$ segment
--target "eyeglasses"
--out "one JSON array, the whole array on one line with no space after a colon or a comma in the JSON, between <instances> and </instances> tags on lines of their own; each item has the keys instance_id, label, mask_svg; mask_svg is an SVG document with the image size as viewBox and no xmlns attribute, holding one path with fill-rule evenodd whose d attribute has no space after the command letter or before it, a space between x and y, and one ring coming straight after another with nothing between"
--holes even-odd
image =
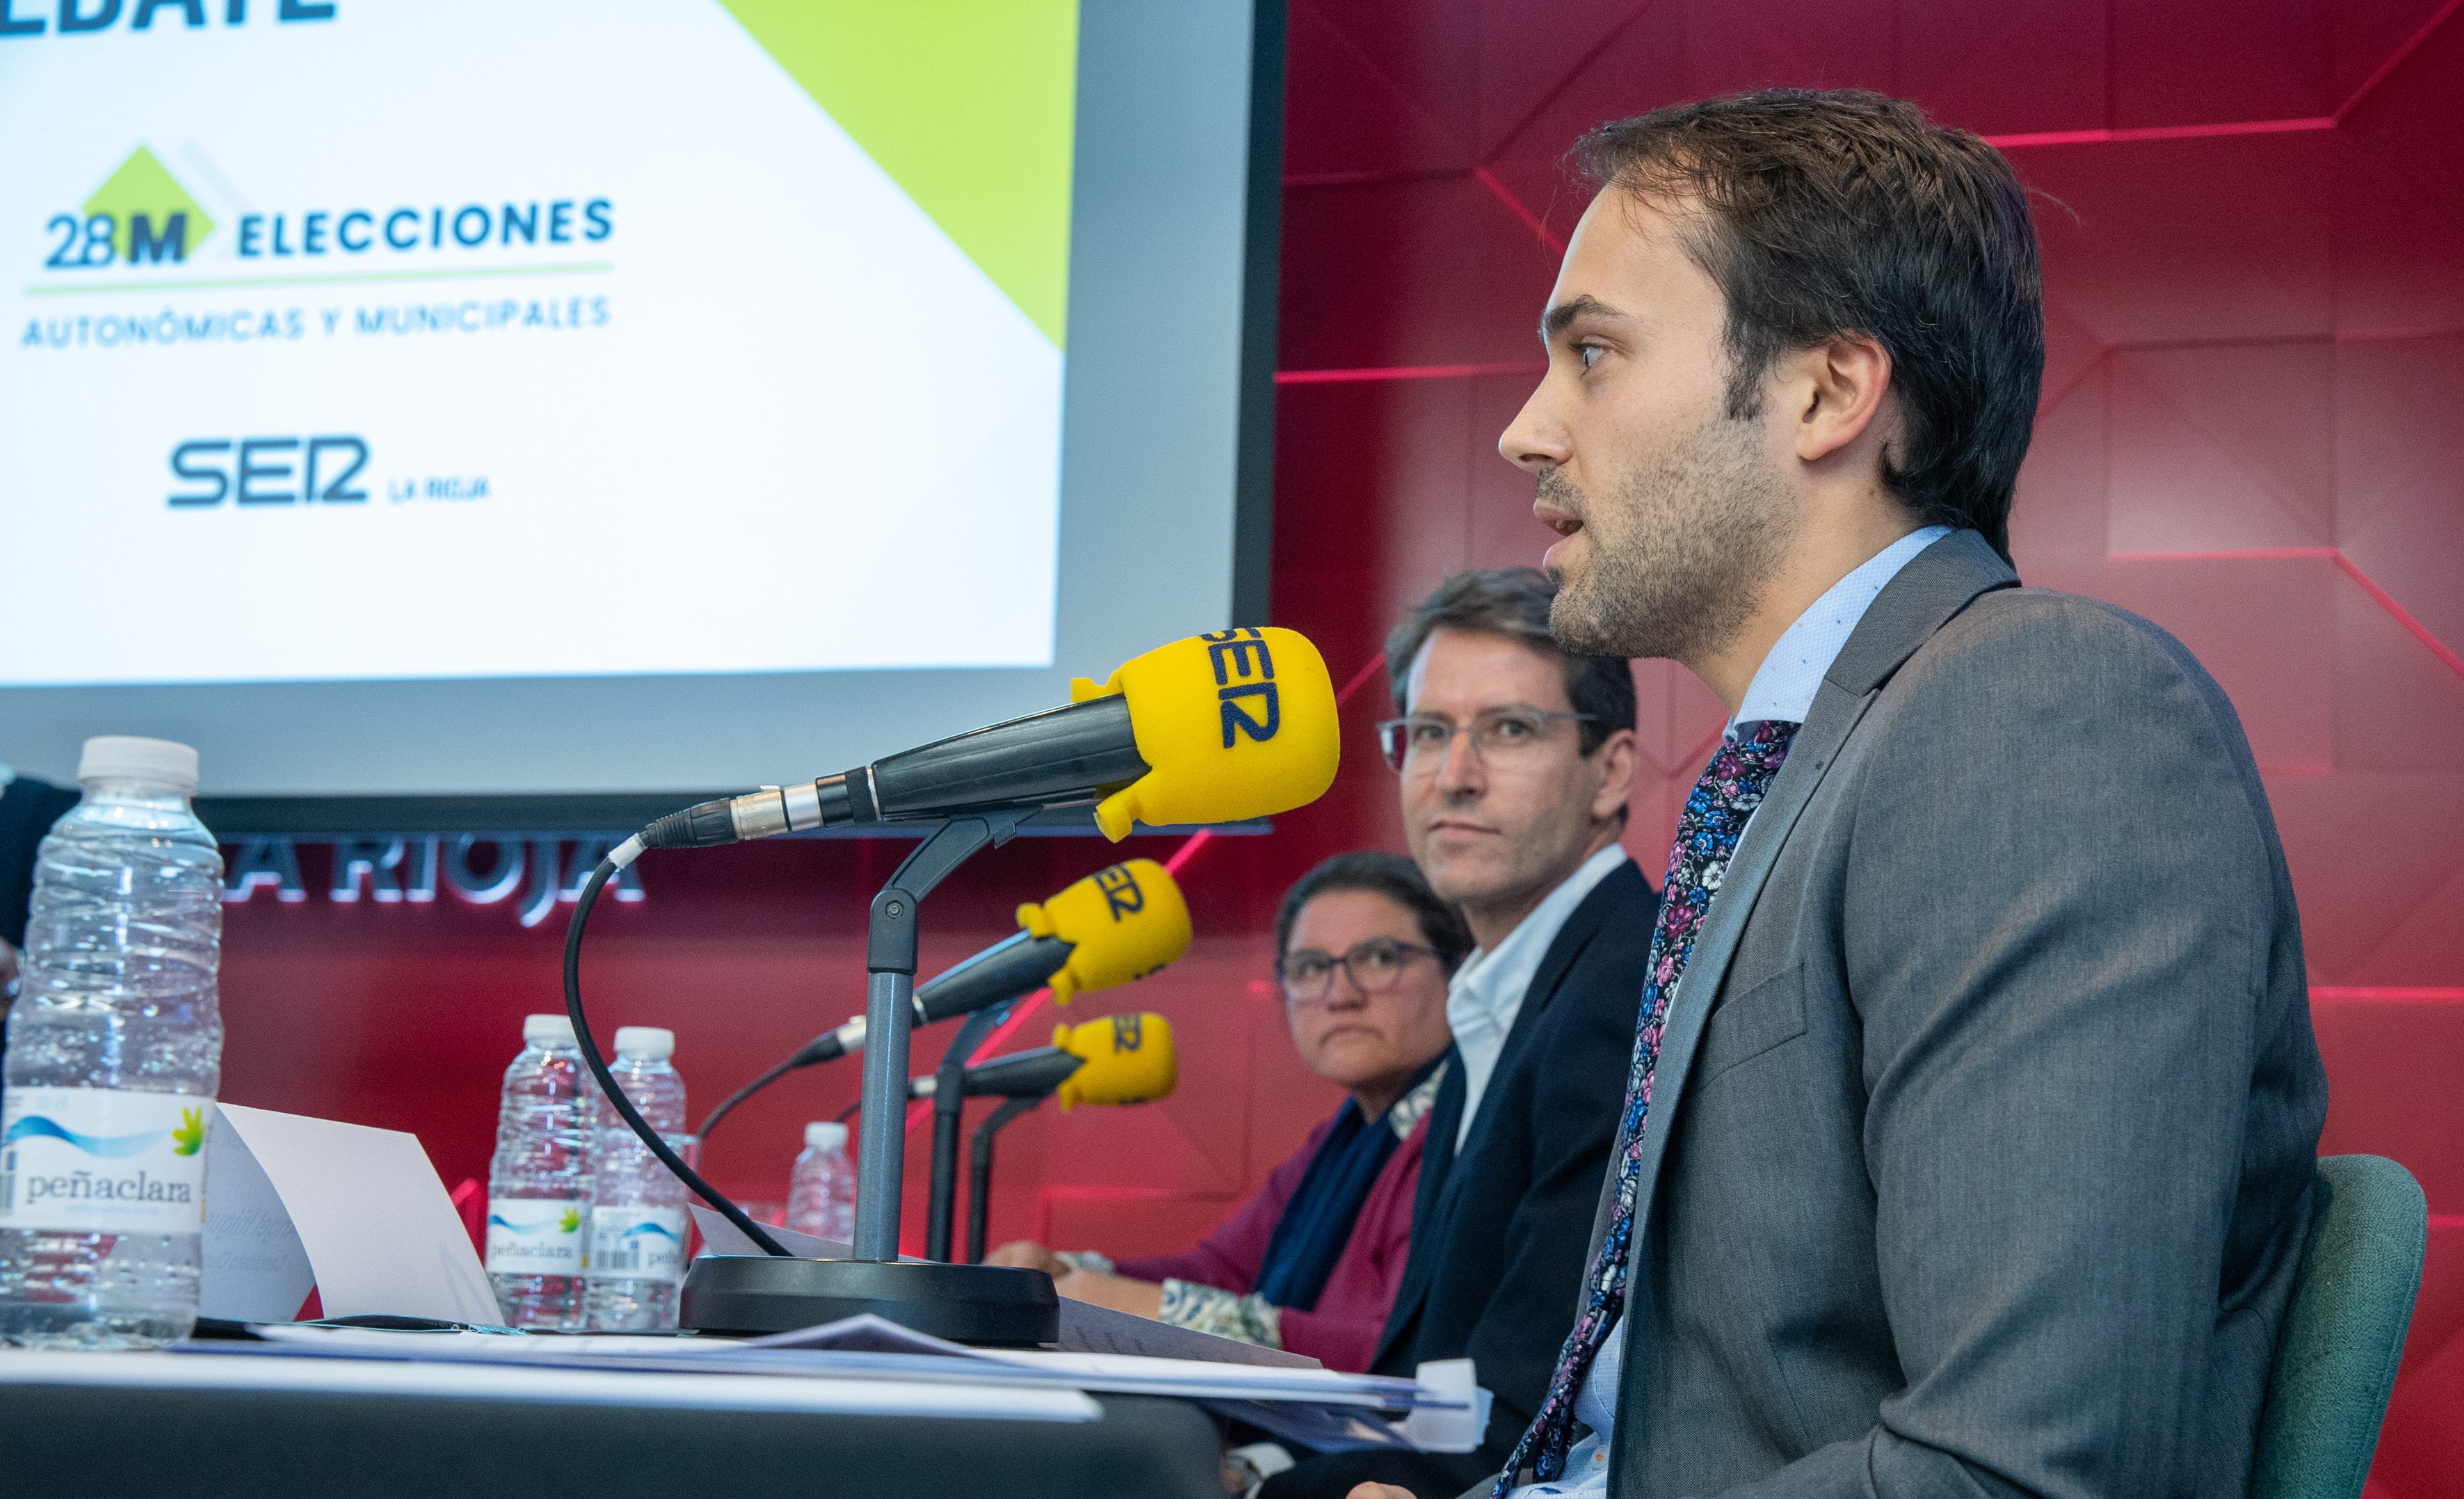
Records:
<instances>
[{"instance_id":1,"label":"eyeglasses","mask_svg":"<svg viewBox=\"0 0 2464 1499\"><path fill-rule=\"evenodd\" d=\"M1592 722L1595 716L1572 712L1549 712L1519 705L1482 711L1465 726L1436 716L1418 715L1380 722L1376 726L1382 750L1391 767L1404 774L1431 773L1442 762L1456 735L1469 733L1473 751L1485 764L1509 763L1547 738L1551 724L1561 720Z\"/></svg>"},{"instance_id":2,"label":"eyeglasses","mask_svg":"<svg viewBox=\"0 0 2464 1499\"><path fill-rule=\"evenodd\" d=\"M1323 1003L1332 995L1334 973L1341 968L1360 992L1375 995L1394 989L1407 965L1417 959L1436 959L1435 950L1389 937L1373 937L1357 944L1340 956L1313 949L1299 949L1286 955L1279 964L1279 974L1288 1004L1300 1005Z\"/></svg>"}]
</instances>

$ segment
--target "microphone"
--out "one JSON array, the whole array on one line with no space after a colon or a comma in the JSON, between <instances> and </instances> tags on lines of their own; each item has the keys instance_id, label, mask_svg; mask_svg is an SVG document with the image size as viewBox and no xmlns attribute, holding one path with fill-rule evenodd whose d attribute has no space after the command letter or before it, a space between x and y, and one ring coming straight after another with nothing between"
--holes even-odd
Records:
<instances>
[{"instance_id":1,"label":"microphone","mask_svg":"<svg viewBox=\"0 0 2464 1499\"><path fill-rule=\"evenodd\" d=\"M1050 986L1056 1003L1067 1005L1076 995L1114 987L1150 975L1183 956L1191 943L1191 917L1174 878L1159 863L1139 857L1082 878L1041 904L1022 904L1016 913L1022 931L972 956L917 989L913 997L914 1021L929 1024L971 1013ZM812 1065L863 1050L867 1022L861 1014L808 1045L793 1058L792 1067Z\"/></svg>"},{"instance_id":2,"label":"microphone","mask_svg":"<svg viewBox=\"0 0 2464 1499\"><path fill-rule=\"evenodd\" d=\"M1146 1013L1116 1016L1056 1029L1054 1045L1007 1055L969 1068L962 1076L964 1095L1038 1098L1057 1091L1064 1111L1082 1105L1115 1106L1150 1102L1170 1095L1177 1082L1170 1022L1159 1014ZM910 1080L909 1097L929 1098L936 1094L936 1078L930 1074Z\"/></svg>"},{"instance_id":3,"label":"microphone","mask_svg":"<svg viewBox=\"0 0 2464 1499\"><path fill-rule=\"evenodd\" d=\"M1008 1058L964 1074L966 1091L974 1093L976 1073L1016 1059L1024 1067L1059 1068L1057 1063L1024 1059L1061 1056L1075 1064L1062 1073L1057 1086L1065 1111L1078 1104L1123 1105L1151 1101L1170 1094L1177 1082L1171 1028L1165 1017L1150 1013L1108 1018L1056 1029L1054 1046ZM1040 1105L1042 1093L1013 1093L976 1127L971 1154L969 1223L966 1256L968 1265L982 1263L996 1137L1005 1126Z\"/></svg>"},{"instance_id":4,"label":"microphone","mask_svg":"<svg viewBox=\"0 0 2464 1499\"><path fill-rule=\"evenodd\" d=\"M1059 1047L1045 1047L1008 1055L973 1066L963 1072L961 1092L967 1096L1043 1097L1065 1084L1067 1078L1086 1065L1086 1059ZM937 1092L937 1076L927 1074L910 1079L908 1093L911 1098L933 1098Z\"/></svg>"},{"instance_id":5,"label":"microphone","mask_svg":"<svg viewBox=\"0 0 2464 1499\"><path fill-rule=\"evenodd\" d=\"M1339 738L1332 686L1321 655L1304 635L1278 628L1239 628L1167 644L1123 664L1104 684L1073 678L1071 704L918 747L818 781L707 802L655 820L638 835L640 849L707 847L825 827L935 820L983 811L1048 807L1094 802L1097 827L1116 843L1141 819L1153 825L1227 822L1271 815L1314 802L1331 785L1338 764Z\"/></svg>"},{"instance_id":6,"label":"microphone","mask_svg":"<svg viewBox=\"0 0 2464 1499\"><path fill-rule=\"evenodd\" d=\"M1055 1028L1054 1048L1083 1059L1083 1066L1067 1075L1058 1085L1058 1097L1065 1112L1079 1105L1116 1106L1153 1101L1168 1096L1177 1084L1171 1023L1159 1014L1140 1012Z\"/></svg>"}]
</instances>

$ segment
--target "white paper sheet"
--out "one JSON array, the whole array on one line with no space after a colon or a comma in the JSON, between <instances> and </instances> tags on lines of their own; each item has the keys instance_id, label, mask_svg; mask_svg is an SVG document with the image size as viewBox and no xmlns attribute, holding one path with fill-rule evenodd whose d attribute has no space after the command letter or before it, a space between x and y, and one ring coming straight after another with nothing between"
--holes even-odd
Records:
<instances>
[{"instance_id":1,"label":"white paper sheet","mask_svg":"<svg viewBox=\"0 0 2464 1499\"><path fill-rule=\"evenodd\" d=\"M206 1173L206 1224L203 1237L199 1313L204 1316L249 1322L283 1322L297 1316L317 1278L279 1193L246 1143L216 1108L209 1128Z\"/></svg>"},{"instance_id":2,"label":"white paper sheet","mask_svg":"<svg viewBox=\"0 0 2464 1499\"><path fill-rule=\"evenodd\" d=\"M1422 1445L1434 1451L1468 1450L1477 1444L1486 1396L1471 1388L1468 1361L1424 1366L1422 1380L1167 1359L976 1349L921 1334L869 1314L759 1340L624 1336L538 1337L279 1326L259 1331L310 1361L373 1359L517 1364L539 1369L624 1369L649 1376L711 1375L986 1385L998 1389L1056 1388L1091 1392L1171 1396L1193 1400L1319 1449ZM1407 1425L1386 1419L1408 1409L1416 1422Z\"/></svg>"},{"instance_id":3,"label":"white paper sheet","mask_svg":"<svg viewBox=\"0 0 2464 1499\"><path fill-rule=\"evenodd\" d=\"M1400 1436L1420 1450L1455 1453L1478 1450L1487 1426L1493 1399L1491 1392L1478 1385L1474 1360L1465 1357L1419 1362L1415 1378L1423 1388L1435 1391L1460 1403L1449 1405L1427 1405L1414 1409L1400 1425Z\"/></svg>"},{"instance_id":4,"label":"white paper sheet","mask_svg":"<svg viewBox=\"0 0 2464 1499\"><path fill-rule=\"evenodd\" d=\"M1065 1351L1087 1354L1115 1354L1296 1369L1321 1369L1320 1359L1182 1328L1064 1296L1060 1308L1059 1347Z\"/></svg>"},{"instance_id":5,"label":"white paper sheet","mask_svg":"<svg viewBox=\"0 0 2464 1499\"><path fill-rule=\"evenodd\" d=\"M242 1343L178 1353L81 1353L0 1351L0 1384L83 1385L166 1389L234 1389L743 1410L1079 1422L1099 1420L1101 1407L1082 1393L1064 1389L833 1378L783 1378L731 1373L687 1374L492 1366L488 1363L401 1358L300 1358L246 1355Z\"/></svg>"},{"instance_id":6,"label":"white paper sheet","mask_svg":"<svg viewBox=\"0 0 2464 1499\"><path fill-rule=\"evenodd\" d=\"M868 1313L817 1327L748 1341L734 1347L787 1350L919 1354L969 1360L1023 1370L1101 1391L1241 1400L1282 1400L1369 1406L1397 1410L1422 1403L1467 1404L1468 1395L1424 1388L1414 1379L1330 1371L1318 1366L1293 1367L1094 1352L977 1348L932 1337ZM698 1346L716 1352L732 1345L715 1340Z\"/></svg>"},{"instance_id":7,"label":"white paper sheet","mask_svg":"<svg viewBox=\"0 0 2464 1499\"><path fill-rule=\"evenodd\" d=\"M716 1373L768 1372L786 1377L876 1377L983 1381L1003 1386L1067 1387L1098 1392L1292 1402L1397 1412L1428 1402L1450 1403L1454 1397L1405 1378L1156 1358L973 1348L927 1336L868 1313L824 1327L764 1339L505 1336L474 1334L272 1326L258 1331L290 1350L340 1357L565 1364L681 1372L699 1366Z\"/></svg>"},{"instance_id":8,"label":"white paper sheet","mask_svg":"<svg viewBox=\"0 0 2464 1499\"><path fill-rule=\"evenodd\" d=\"M215 1146L233 1139L271 1185L312 1268L323 1312L328 1316L384 1313L493 1323L501 1313L460 1218L420 1143L412 1135L226 1104L218 1110L229 1131L217 1133ZM275 1299L270 1271L248 1293ZM288 1320L298 1310L296 1296L289 1307L258 1320ZM212 1254L214 1204L209 1184L208 1244ZM247 1180L246 1169L233 1167L232 1180ZM220 1169L209 1156L209 1173Z\"/></svg>"}]
</instances>

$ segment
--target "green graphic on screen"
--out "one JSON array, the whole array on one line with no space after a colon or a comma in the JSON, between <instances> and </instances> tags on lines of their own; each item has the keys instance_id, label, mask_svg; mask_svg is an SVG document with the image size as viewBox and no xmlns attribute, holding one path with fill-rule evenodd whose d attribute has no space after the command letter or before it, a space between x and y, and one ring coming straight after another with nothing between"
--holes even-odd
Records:
<instances>
[{"instance_id":1,"label":"green graphic on screen","mask_svg":"<svg viewBox=\"0 0 2464 1499\"><path fill-rule=\"evenodd\" d=\"M121 261L158 260L182 261L200 247L214 229L214 222L147 148L140 144L81 207L88 219L103 214L113 221L111 235L114 252Z\"/></svg>"},{"instance_id":2,"label":"green graphic on screen","mask_svg":"<svg viewBox=\"0 0 2464 1499\"><path fill-rule=\"evenodd\" d=\"M739 23L1058 347L1065 343L1078 13L1075 0L957 0L885 6L867 0L722 0Z\"/></svg>"}]
</instances>

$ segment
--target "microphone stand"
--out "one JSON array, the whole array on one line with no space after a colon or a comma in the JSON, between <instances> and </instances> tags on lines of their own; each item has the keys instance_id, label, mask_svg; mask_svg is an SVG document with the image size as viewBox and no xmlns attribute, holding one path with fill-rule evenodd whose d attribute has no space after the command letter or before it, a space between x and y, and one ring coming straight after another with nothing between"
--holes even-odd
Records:
<instances>
[{"instance_id":1,"label":"microphone stand","mask_svg":"<svg viewBox=\"0 0 2464 1499\"><path fill-rule=\"evenodd\" d=\"M995 1135L1016 1118L1039 1106L1044 1095L1009 1098L984 1119L973 1134L971 1147L969 1222L967 1237L967 1265L981 1265L985 1247L988 1202L993 1165Z\"/></svg>"},{"instance_id":2,"label":"microphone stand","mask_svg":"<svg viewBox=\"0 0 2464 1499\"><path fill-rule=\"evenodd\" d=\"M1008 1014L1012 1004L1004 1003L970 1014L951 1043L936 1069L925 1258L945 1263L950 1260L959 1137L965 1102L964 1074L978 1047Z\"/></svg>"},{"instance_id":3,"label":"microphone stand","mask_svg":"<svg viewBox=\"0 0 2464 1499\"><path fill-rule=\"evenodd\" d=\"M917 964L917 909L922 898L969 857L985 847L1004 845L1028 812L1010 810L946 822L907 857L870 905L868 939L868 1016L861 1092L869 1137L861 1142L854 1247L856 1259L881 1263L896 1262L903 1172L904 1130L888 1128L891 1121L903 1119L907 1096L913 984Z\"/></svg>"},{"instance_id":4,"label":"microphone stand","mask_svg":"<svg viewBox=\"0 0 2464 1499\"><path fill-rule=\"evenodd\" d=\"M850 1259L822 1260L766 1256L705 1256L693 1262L679 1299L680 1324L699 1332L755 1334L793 1331L869 1312L922 1333L961 1342L1033 1346L1058 1339L1058 1300L1048 1276L1040 1271L902 1260L898 1253L913 981L917 965L917 908L922 898L976 851L1006 843L1034 808L1011 808L949 819L908 856L870 905L867 951L868 1001L854 1236Z\"/></svg>"}]
</instances>

